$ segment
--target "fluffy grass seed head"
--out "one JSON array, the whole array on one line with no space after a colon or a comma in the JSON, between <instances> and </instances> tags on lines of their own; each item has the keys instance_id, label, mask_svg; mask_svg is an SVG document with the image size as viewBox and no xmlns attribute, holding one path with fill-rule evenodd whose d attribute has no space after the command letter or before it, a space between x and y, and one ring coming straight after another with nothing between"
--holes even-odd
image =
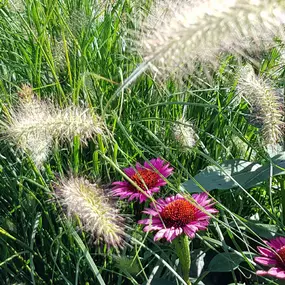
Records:
<instances>
[{"instance_id":1,"label":"fluffy grass seed head","mask_svg":"<svg viewBox=\"0 0 285 285\"><path fill-rule=\"evenodd\" d=\"M172 74L182 70L193 72L197 62L216 64L218 55L222 52L230 52L238 56L250 55L253 51L259 51L265 47L273 43L276 36L283 37L283 31L285 19L285 5L282 1L270 0L197 0L177 2L172 0L158 1L144 21L142 25L141 31L138 35L138 42L137 46L145 61L150 61L154 70L161 73Z\"/></svg>"},{"instance_id":2,"label":"fluffy grass seed head","mask_svg":"<svg viewBox=\"0 0 285 285\"><path fill-rule=\"evenodd\" d=\"M28 84L22 84L20 91L19 90L18 94L21 99L29 102L30 101L33 99L34 99L34 94L32 86Z\"/></svg>"},{"instance_id":3,"label":"fluffy grass seed head","mask_svg":"<svg viewBox=\"0 0 285 285\"><path fill-rule=\"evenodd\" d=\"M11 110L9 119L5 124L3 133L6 138L16 143L19 148L29 153L36 166L40 168L48 157L52 144L52 137L47 126L48 122L52 119L50 110L51 106L48 103L31 97L26 95L20 101L20 103L17 109Z\"/></svg>"},{"instance_id":4,"label":"fluffy grass seed head","mask_svg":"<svg viewBox=\"0 0 285 285\"><path fill-rule=\"evenodd\" d=\"M10 10L15 13L17 12L19 13L23 13L25 10L25 2L22 0L7 0L9 1L4 1L7 5L9 9Z\"/></svg>"},{"instance_id":5,"label":"fluffy grass seed head","mask_svg":"<svg viewBox=\"0 0 285 285\"><path fill-rule=\"evenodd\" d=\"M96 184L92 184L83 178L70 178L67 180L63 180L57 191L57 196L59 197L61 204L67 208L67 213L70 215L79 217L85 230L91 233L94 238L98 240L102 240L110 246L122 246L123 242L123 238L125 235L123 223L124 219L119 215L118 210L112 202L111 197L107 195L103 189Z\"/></svg>"},{"instance_id":6,"label":"fluffy grass seed head","mask_svg":"<svg viewBox=\"0 0 285 285\"><path fill-rule=\"evenodd\" d=\"M51 43L52 50L53 60L56 68L61 71L66 67L66 61L65 48L65 44L67 49L68 49L68 43L64 43L64 41L60 39L54 39Z\"/></svg>"},{"instance_id":7,"label":"fluffy grass seed head","mask_svg":"<svg viewBox=\"0 0 285 285\"><path fill-rule=\"evenodd\" d=\"M174 124L173 129L173 135L175 139L182 147L187 148L192 148L196 145L197 141L197 137L198 137L193 128L193 124L189 121L188 121L183 118L181 118Z\"/></svg>"},{"instance_id":8,"label":"fluffy grass seed head","mask_svg":"<svg viewBox=\"0 0 285 285\"><path fill-rule=\"evenodd\" d=\"M277 144L280 140L282 136L283 132L282 130L284 125L283 119L284 113L284 108L283 104L282 99L279 92L271 86L270 81L263 78L255 75L253 68L249 64L240 70L239 82L237 88L241 95L248 101L251 106L252 110L257 122L260 123L261 127L263 140L266 145L273 145Z\"/></svg>"},{"instance_id":9,"label":"fluffy grass seed head","mask_svg":"<svg viewBox=\"0 0 285 285\"><path fill-rule=\"evenodd\" d=\"M70 106L64 109L59 109L55 110L55 112L52 123L53 131L56 138L63 140L67 140L72 141L74 136L80 136L81 141L84 142L92 137L97 134L103 135L106 128L103 122L99 116L92 114L90 109L77 106Z\"/></svg>"},{"instance_id":10,"label":"fluffy grass seed head","mask_svg":"<svg viewBox=\"0 0 285 285\"><path fill-rule=\"evenodd\" d=\"M86 141L95 135L99 134L103 135L106 128L100 117L92 113L90 109L77 106L70 106L64 109L59 109L52 104L46 101L37 99L32 92L32 88L28 85L24 85L19 93L20 101L17 108L10 110L10 115L3 124L3 128L2 133L4 137L18 145L19 148L27 152L31 156L37 167L41 168L48 157L51 148L55 139L64 140L71 142L75 136L79 136L82 143L86 143Z\"/></svg>"}]
</instances>

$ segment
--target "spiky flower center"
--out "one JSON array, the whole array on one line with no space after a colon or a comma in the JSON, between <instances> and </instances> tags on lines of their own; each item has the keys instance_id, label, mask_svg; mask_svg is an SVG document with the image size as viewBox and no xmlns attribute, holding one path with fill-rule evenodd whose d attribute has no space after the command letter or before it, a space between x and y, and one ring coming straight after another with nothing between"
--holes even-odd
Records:
<instances>
[{"instance_id":1,"label":"spiky flower center","mask_svg":"<svg viewBox=\"0 0 285 285\"><path fill-rule=\"evenodd\" d=\"M140 169L130 178L141 188L145 190L150 189L156 186L158 181L160 177L159 174L158 174L152 170L148 169Z\"/></svg>"},{"instance_id":2,"label":"spiky flower center","mask_svg":"<svg viewBox=\"0 0 285 285\"><path fill-rule=\"evenodd\" d=\"M160 214L162 219L164 223L167 228L173 227L178 228L178 227L182 227L194 220L195 220L195 216L197 209L194 205L189 202L189 201L181 199L179 199L170 203L164 208Z\"/></svg>"},{"instance_id":3,"label":"spiky flower center","mask_svg":"<svg viewBox=\"0 0 285 285\"><path fill-rule=\"evenodd\" d=\"M283 246L278 250L277 251L277 255L280 261L284 266L285 264L285 245Z\"/></svg>"}]
</instances>

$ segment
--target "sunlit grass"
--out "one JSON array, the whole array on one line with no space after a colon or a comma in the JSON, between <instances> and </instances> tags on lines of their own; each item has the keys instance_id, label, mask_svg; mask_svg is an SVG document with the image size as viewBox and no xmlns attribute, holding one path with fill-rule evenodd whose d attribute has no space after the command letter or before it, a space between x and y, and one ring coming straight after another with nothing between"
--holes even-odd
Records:
<instances>
[{"instance_id":1,"label":"sunlit grass","mask_svg":"<svg viewBox=\"0 0 285 285\"><path fill-rule=\"evenodd\" d=\"M65 212L57 202L54 193L59 181L67 176L82 176L93 182L97 181L108 188L112 182L123 179L123 168L158 157L170 162L174 169L174 174L168 179L168 183L154 199L181 193L181 183L193 177L208 165L220 166L225 160L238 159L265 163L271 159L263 145L259 128L252 124L250 111L245 100L237 94L236 85L240 62L231 56L224 56L209 82L208 75L202 72L200 76L178 82L169 80L162 82L146 70L147 66L133 50L132 33L139 25L138 19L146 13L151 1L109 1L77 0L59 1L42 0L14 1L6 1L0 8L0 63L1 117L6 118L11 108L18 105L21 84L30 84L38 98L52 102L64 109L73 104L77 106L87 106L101 117L108 130L108 139L100 134L87 139L85 144L80 143L82 139L79 134L69 141L55 141L43 168L39 169L29 153L20 153L15 146L2 138L0 156L0 284L149 284L156 279L163 279L159 285L167 280L173 284L183 284L173 248L166 242L153 243L153 234L145 234L137 223L142 217L142 205L124 200L117 202L127 222L125 248L119 251L92 239L88 232L81 231L81 220L66 221ZM275 235L277 230L281 235L284 223L281 213L280 195L284 185L283 176L271 177L263 183L250 189L239 187L228 190L215 190L210 192L220 212L206 232L202 232L191 242L192 263L203 264L200 253L206 253L205 266L202 273L191 269L191 277L199 277L205 285L241 284L250 280L251 284L279 284L272 280L255 277L256 268L252 256L244 255L244 251L256 253L256 246L263 244L262 239L270 237L270 230L262 235L254 223L267 224ZM270 51L254 61L260 64L254 68L259 74L274 72L276 88L284 88L284 73L275 71L284 69L280 47ZM225 273L209 272L207 265L218 252L232 252L241 256L243 261L238 269ZM195 144L185 148L175 136L174 127L181 122L181 118L190 122L195 132Z\"/></svg>"}]
</instances>

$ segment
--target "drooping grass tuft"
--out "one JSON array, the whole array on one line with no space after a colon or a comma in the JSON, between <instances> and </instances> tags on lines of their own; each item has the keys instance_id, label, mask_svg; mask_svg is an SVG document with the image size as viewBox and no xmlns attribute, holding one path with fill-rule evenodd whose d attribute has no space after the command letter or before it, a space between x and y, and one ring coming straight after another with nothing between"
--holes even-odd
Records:
<instances>
[{"instance_id":1,"label":"drooping grass tuft","mask_svg":"<svg viewBox=\"0 0 285 285\"><path fill-rule=\"evenodd\" d=\"M150 16L146 18L142 25L142 31L139 35L138 48L142 54L145 61L150 61L155 71L159 71L166 74L176 72L180 70L194 71L197 66L195 62L216 64L220 53L224 51L230 52L239 56L250 56L254 53L272 45L276 36L283 37L283 30L285 19L285 5L281 1L267 0L256 1L240 0L216 0L194 1L184 1L178 4L170 0L166 1L160 1L154 6Z\"/></svg>"},{"instance_id":2,"label":"drooping grass tuft","mask_svg":"<svg viewBox=\"0 0 285 285\"><path fill-rule=\"evenodd\" d=\"M13 142L21 149L28 152L35 163L37 167L42 167L47 158L53 143L54 139L71 141L75 136L79 136L82 143L86 143L87 140L98 134L104 134L106 128L100 117L91 113L91 110L78 106L70 106L64 109L60 109L49 102L37 99L34 96L31 87L25 85L19 93L20 99L19 107L10 110L10 115L6 120L1 122L3 127L2 132L5 138Z\"/></svg>"},{"instance_id":3,"label":"drooping grass tuft","mask_svg":"<svg viewBox=\"0 0 285 285\"><path fill-rule=\"evenodd\" d=\"M193 128L193 124L189 121L188 121L183 118L181 118L174 124L173 129L173 135L176 140L182 147L187 148L191 148L195 146L197 142L197 135Z\"/></svg>"},{"instance_id":4,"label":"drooping grass tuft","mask_svg":"<svg viewBox=\"0 0 285 285\"><path fill-rule=\"evenodd\" d=\"M49 127L47 127L52 118L50 110L52 106L46 102L30 97L29 99L25 98L22 99L17 109L10 110L10 118L6 122L2 122L4 125L2 132L5 138L13 142L21 149L28 152L37 167L41 167L48 156L52 143L52 138Z\"/></svg>"},{"instance_id":5,"label":"drooping grass tuft","mask_svg":"<svg viewBox=\"0 0 285 285\"><path fill-rule=\"evenodd\" d=\"M75 215L79 217L85 230L91 233L96 240L102 240L107 244L113 246L122 246L123 242L123 237L125 236L124 227L124 221L123 217L119 215L118 210L113 202L111 197L107 195L103 189L96 184L92 184L83 178L70 178L62 181L56 193L62 205L66 206L68 215Z\"/></svg>"},{"instance_id":6,"label":"drooping grass tuft","mask_svg":"<svg viewBox=\"0 0 285 285\"><path fill-rule=\"evenodd\" d=\"M284 108L282 98L280 95L280 92L272 87L271 82L267 79L261 77L256 76L253 69L249 64L240 70L240 74L238 86L238 89L241 95L245 97L249 103L250 103L255 120L261 123L262 135L263 140L266 145L274 145L280 142L283 133L282 128L284 125L283 119L284 113Z\"/></svg>"},{"instance_id":7,"label":"drooping grass tuft","mask_svg":"<svg viewBox=\"0 0 285 285\"><path fill-rule=\"evenodd\" d=\"M106 128L103 122L100 117L92 114L89 109L77 106L70 106L64 109L56 108L53 118L52 123L53 130L52 131L54 136L58 138L63 140L67 140L71 141L74 136L80 136L81 142L86 142L86 140L91 138L95 134L99 134L103 135Z\"/></svg>"}]
</instances>

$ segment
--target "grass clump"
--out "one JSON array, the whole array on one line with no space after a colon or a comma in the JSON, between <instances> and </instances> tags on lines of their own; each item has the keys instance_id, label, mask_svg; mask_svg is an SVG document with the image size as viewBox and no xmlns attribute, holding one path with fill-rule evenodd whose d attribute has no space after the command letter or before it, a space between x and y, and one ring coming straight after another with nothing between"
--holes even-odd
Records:
<instances>
[{"instance_id":1,"label":"grass clump","mask_svg":"<svg viewBox=\"0 0 285 285\"><path fill-rule=\"evenodd\" d=\"M1 47L0 52L0 119L1 123L0 182L0 284L7 284L193 284L219 285L238 284L281 284L285 275L283 239L284 234L285 208L283 107L284 71L284 3L276 0L261 1L138 1L52 0L5 1L0 6ZM19 155L19 148L27 155Z\"/></svg>"}]
</instances>

